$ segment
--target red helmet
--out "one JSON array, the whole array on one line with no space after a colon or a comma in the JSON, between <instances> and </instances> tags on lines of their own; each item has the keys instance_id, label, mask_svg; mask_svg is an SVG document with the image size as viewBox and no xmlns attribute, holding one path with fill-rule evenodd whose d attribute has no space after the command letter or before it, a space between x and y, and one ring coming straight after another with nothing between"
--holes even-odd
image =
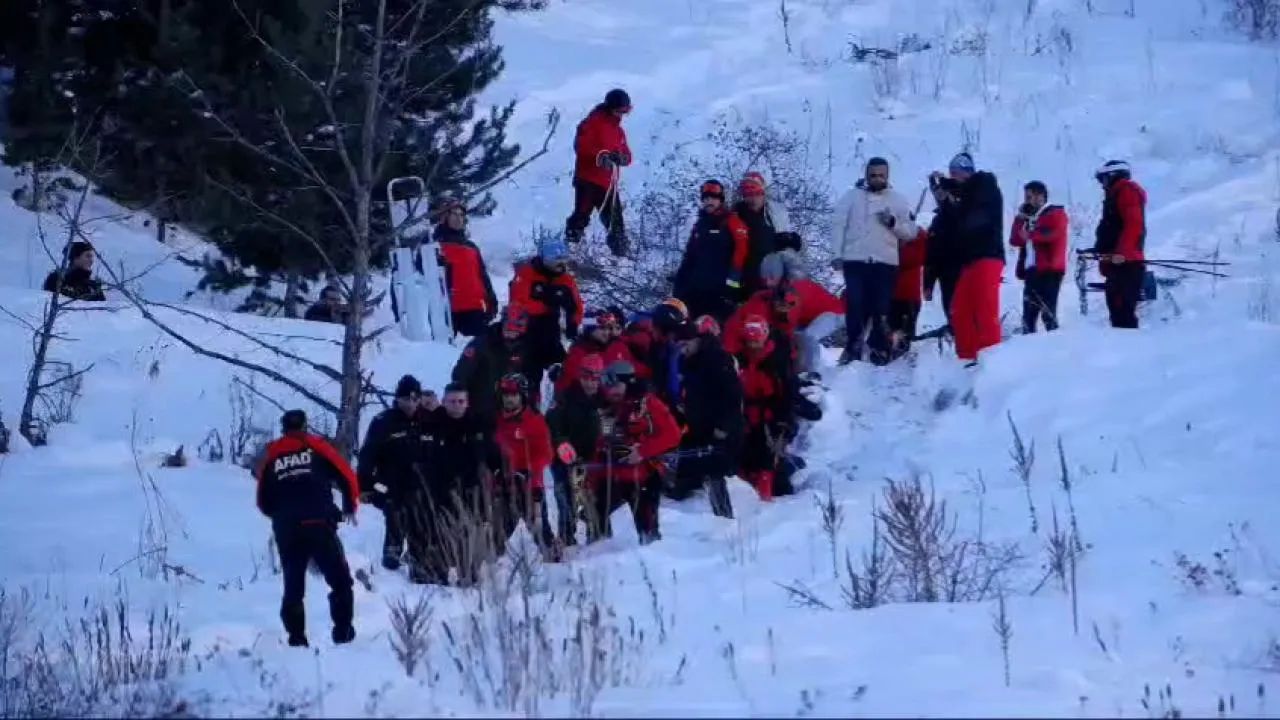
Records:
<instances>
[{"instance_id":1,"label":"red helmet","mask_svg":"<svg viewBox=\"0 0 1280 720\"><path fill-rule=\"evenodd\" d=\"M751 315L746 318L743 327L742 334L745 341L749 343L762 343L766 341L770 332L770 327L767 321L762 317L758 315Z\"/></svg>"},{"instance_id":2,"label":"red helmet","mask_svg":"<svg viewBox=\"0 0 1280 720\"><path fill-rule=\"evenodd\" d=\"M581 361L579 367L581 376L599 378L603 375L605 368L603 357L599 354L587 354Z\"/></svg>"},{"instance_id":3,"label":"red helmet","mask_svg":"<svg viewBox=\"0 0 1280 720\"><path fill-rule=\"evenodd\" d=\"M709 315L702 315L695 319L692 324L698 336L707 336L718 337L722 331L719 322L713 317Z\"/></svg>"},{"instance_id":4,"label":"red helmet","mask_svg":"<svg viewBox=\"0 0 1280 720\"><path fill-rule=\"evenodd\" d=\"M529 317L528 313L523 309L517 306L509 305L506 309L503 320L502 332L509 332L515 334L523 334L528 330Z\"/></svg>"}]
</instances>

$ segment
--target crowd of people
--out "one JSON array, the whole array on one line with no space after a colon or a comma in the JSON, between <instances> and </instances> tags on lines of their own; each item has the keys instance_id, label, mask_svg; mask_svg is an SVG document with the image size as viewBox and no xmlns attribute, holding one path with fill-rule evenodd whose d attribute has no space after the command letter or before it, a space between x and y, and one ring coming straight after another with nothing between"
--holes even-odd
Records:
<instances>
[{"instance_id":1,"label":"crowd of people","mask_svg":"<svg viewBox=\"0 0 1280 720\"><path fill-rule=\"evenodd\" d=\"M363 502L381 509L386 517L382 564L393 571L406 564L413 583L474 582L478 563L502 553L512 533L524 523L549 561L560 560L566 548L611 536L611 514L628 504L641 544L661 539L661 498L688 499L704 487L713 513L733 517L728 478L743 478L764 502L793 491L790 474L803 462L789 451L804 424L822 416L808 389L820 382L818 358L822 341L843 326L846 341L838 363L892 363L909 351L922 305L938 288L959 359L968 366L1002 338L999 296L1005 266L1004 199L996 178L962 151L928 181L937 208L927 229L917 224L918 211L890 183L890 164L881 157L866 162L863 178L836 202L829 248L845 287L838 295L802 271L803 244L759 172L748 173L737 182L733 199L722 182L708 179L697 191L701 206L673 280L671 297L648 309L586 308L571 266L571 244L582 242L593 213L598 213L614 255L629 252L617 179L632 157L622 125L632 103L623 90L612 90L579 126L575 142L574 205L563 240L548 240L514 267L505 308L499 308L479 248L466 236L466 206L448 201L439 207L434 238L447 275L455 332L469 339L440 395L407 375L396 386L393 403L369 425L354 471L290 413L283 420L284 437L272 446L259 473L259 507L275 522L286 572L283 617L292 644L306 644L298 613L306 558L312 558L330 583L335 642L350 639L350 580L339 566L336 521ZM1017 253L1015 276L1023 282L1023 332L1057 328L1057 298L1066 267L1069 219L1042 181L1027 182L1007 242ZM1112 325L1136 329L1143 265L1145 194L1123 163L1110 162L1096 173L1106 197L1093 248L1105 279ZM318 488L337 482L343 490L343 508L322 501Z\"/></svg>"}]
</instances>

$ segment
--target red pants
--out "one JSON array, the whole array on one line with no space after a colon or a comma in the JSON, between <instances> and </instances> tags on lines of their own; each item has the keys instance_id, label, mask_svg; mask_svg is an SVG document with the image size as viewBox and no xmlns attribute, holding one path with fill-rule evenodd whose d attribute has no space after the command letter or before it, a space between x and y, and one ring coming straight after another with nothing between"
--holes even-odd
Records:
<instances>
[{"instance_id":1,"label":"red pants","mask_svg":"<svg viewBox=\"0 0 1280 720\"><path fill-rule=\"evenodd\" d=\"M954 335L957 357L967 361L976 360L979 352L1000 342L1002 337L999 294L1004 265L1001 259L983 258L970 263L963 268L957 281L952 302L950 322Z\"/></svg>"}]
</instances>

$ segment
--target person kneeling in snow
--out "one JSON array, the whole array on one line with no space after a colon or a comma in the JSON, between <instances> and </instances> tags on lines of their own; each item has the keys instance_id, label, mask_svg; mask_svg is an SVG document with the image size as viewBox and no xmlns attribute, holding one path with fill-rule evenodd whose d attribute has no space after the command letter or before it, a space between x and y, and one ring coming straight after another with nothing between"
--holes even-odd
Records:
<instances>
[{"instance_id":1,"label":"person kneeling in snow","mask_svg":"<svg viewBox=\"0 0 1280 720\"><path fill-rule=\"evenodd\" d=\"M585 318L580 336L569 347L565 359L558 370L554 368L550 374L556 396L576 384L583 359L596 354L605 367L619 360L632 361L632 355L625 342L621 339L622 319L609 310L601 310Z\"/></svg>"},{"instance_id":2,"label":"person kneeling in snow","mask_svg":"<svg viewBox=\"0 0 1280 720\"><path fill-rule=\"evenodd\" d=\"M816 372L821 354L821 341L840 329L844 322L845 302L817 282L804 276L799 257L793 251L785 250L767 256L761 266L762 277L766 286L770 288L786 283L793 289L799 301L795 323L798 331L794 338L799 371Z\"/></svg>"},{"instance_id":3,"label":"person kneeling in snow","mask_svg":"<svg viewBox=\"0 0 1280 720\"><path fill-rule=\"evenodd\" d=\"M601 380L606 366L599 354L590 354L581 359L574 374L576 380L557 394L555 402L546 415L556 453L552 466L554 484L554 495L558 511L558 538L564 547L577 545L576 533L578 513L584 494L579 486L584 478L583 460L593 457L601 436L600 408L603 401L600 390Z\"/></svg>"},{"instance_id":4,"label":"person kneeling in snow","mask_svg":"<svg viewBox=\"0 0 1280 720\"><path fill-rule=\"evenodd\" d=\"M679 463L675 490L671 495L676 499L688 498L699 486L706 485L713 514L732 519L733 511L725 480L735 472L737 460L741 453L745 430L742 414L743 394L734 359L721 345L718 326L712 317L704 316L681 328L677 337L682 363L683 414L687 429L682 445L683 450L699 455L683 458Z\"/></svg>"},{"instance_id":5,"label":"person kneeling in snow","mask_svg":"<svg viewBox=\"0 0 1280 720\"><path fill-rule=\"evenodd\" d=\"M680 429L669 407L650 391L629 363L619 361L608 368L604 377L605 407L602 413L602 436L596 451L596 461L588 471L586 483L592 497L593 513L588 526L588 543L612 535L611 514L625 503L630 505L636 530L643 545L660 539L659 508L664 467L660 457L677 449L680 442Z\"/></svg>"},{"instance_id":6,"label":"person kneeling in snow","mask_svg":"<svg viewBox=\"0 0 1280 720\"><path fill-rule=\"evenodd\" d=\"M545 473L552 461L551 437L546 421L530 403L529 382L523 374L510 373L498 382L501 410L495 434L503 464L494 479L493 496L495 543L500 553L522 520L538 541L544 552L550 554L554 548L554 540L545 506Z\"/></svg>"},{"instance_id":7,"label":"person kneeling in snow","mask_svg":"<svg viewBox=\"0 0 1280 720\"><path fill-rule=\"evenodd\" d=\"M744 400L744 408L747 424L745 445L740 464L740 475L755 487L761 500L771 501L774 495L774 477L787 445L793 436L795 398L799 394L785 346L785 339L781 331L772 330L764 317L752 316L746 319L743 330L743 348L737 353Z\"/></svg>"},{"instance_id":8,"label":"person kneeling in snow","mask_svg":"<svg viewBox=\"0 0 1280 720\"><path fill-rule=\"evenodd\" d=\"M307 432L307 419L303 410L289 410L281 417L282 437L270 443L257 470L257 507L271 521L284 584L280 615L291 647L308 647L304 598L307 568L314 561L330 588L329 598L333 643L350 643L355 638L353 580L337 530L340 519L355 523L359 490L355 471L324 438ZM332 490L336 484L342 497L342 511L333 505Z\"/></svg>"}]
</instances>

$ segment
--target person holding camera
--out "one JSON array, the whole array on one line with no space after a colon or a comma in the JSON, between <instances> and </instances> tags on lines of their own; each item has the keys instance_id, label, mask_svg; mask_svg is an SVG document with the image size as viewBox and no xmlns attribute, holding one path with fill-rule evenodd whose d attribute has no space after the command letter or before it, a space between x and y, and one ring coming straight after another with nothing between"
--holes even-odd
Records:
<instances>
[{"instance_id":1,"label":"person holding camera","mask_svg":"<svg viewBox=\"0 0 1280 720\"><path fill-rule=\"evenodd\" d=\"M1048 204L1048 189L1041 181L1031 181L1024 186L1024 200L1013 223L1010 236L1010 245L1018 250L1016 277L1024 282L1022 327L1024 333L1035 333L1037 320L1043 320L1046 331L1056 330L1059 325L1056 315L1059 292L1065 274L1069 223L1067 213L1061 206Z\"/></svg>"},{"instance_id":2,"label":"person holding camera","mask_svg":"<svg viewBox=\"0 0 1280 720\"><path fill-rule=\"evenodd\" d=\"M916 238L918 230L906 198L889 185L889 163L884 158L872 157L866 164L863 177L838 203L833 219L832 251L836 268L843 272L846 287L845 294L847 343L838 363L843 366L862 358L864 331L869 318L872 326L868 342L873 363L886 364L890 358L888 317L897 275L900 245Z\"/></svg>"},{"instance_id":3,"label":"person holding camera","mask_svg":"<svg viewBox=\"0 0 1280 720\"><path fill-rule=\"evenodd\" d=\"M930 186L939 202L940 229L945 235L938 244L942 258L936 257L932 243L927 253L931 262L943 262L949 271L958 269L948 315L955 341L957 357L970 366L975 365L980 351L999 343L1002 338L999 292L1004 266L1003 223L1003 198L996 177L988 171L978 171L969 152L961 152L952 158L947 176L935 171L930 177Z\"/></svg>"}]
</instances>

